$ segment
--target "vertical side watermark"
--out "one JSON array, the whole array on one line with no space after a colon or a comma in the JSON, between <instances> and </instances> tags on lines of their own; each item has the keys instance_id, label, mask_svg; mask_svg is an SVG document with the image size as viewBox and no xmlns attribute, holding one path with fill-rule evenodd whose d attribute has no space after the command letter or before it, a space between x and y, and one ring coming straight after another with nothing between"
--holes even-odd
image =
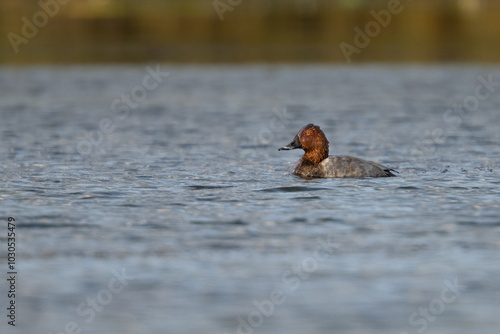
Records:
<instances>
[{"instance_id":1,"label":"vertical side watermark","mask_svg":"<svg viewBox=\"0 0 500 334\"><path fill-rule=\"evenodd\" d=\"M8 288L7 293L8 301L7 314L8 324L12 326L16 326L16 288L17 274L18 276L16 265L16 229L15 218L11 217L8 217L7 230L7 256L8 260L7 265L7 275Z\"/></svg>"}]
</instances>

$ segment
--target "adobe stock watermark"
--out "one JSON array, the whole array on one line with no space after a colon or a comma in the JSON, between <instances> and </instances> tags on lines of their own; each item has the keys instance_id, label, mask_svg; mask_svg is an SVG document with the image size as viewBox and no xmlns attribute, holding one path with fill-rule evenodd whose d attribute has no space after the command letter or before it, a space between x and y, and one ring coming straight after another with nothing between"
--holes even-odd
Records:
<instances>
[{"instance_id":1,"label":"adobe stock watermark","mask_svg":"<svg viewBox=\"0 0 500 334\"><path fill-rule=\"evenodd\" d=\"M279 132L283 131L293 118L294 117L287 112L287 107L283 106L282 108L273 108L272 111L273 116L270 119L267 125L261 129L257 135L250 137L239 144L239 147L246 149L246 154L243 150L239 149L240 155L243 156L251 155L252 157L256 157L260 152L259 147L269 145L273 143L275 138L275 134Z\"/></svg>"},{"instance_id":2,"label":"adobe stock watermark","mask_svg":"<svg viewBox=\"0 0 500 334\"><path fill-rule=\"evenodd\" d=\"M235 7L239 6L244 1L242 0L213 0L212 4L221 22L222 21L224 20L224 14L228 11L232 12L233 11Z\"/></svg>"},{"instance_id":3,"label":"adobe stock watermark","mask_svg":"<svg viewBox=\"0 0 500 334\"><path fill-rule=\"evenodd\" d=\"M449 132L455 130L463 123L465 118L470 118L474 113L478 111L481 102L490 98L497 90L500 85L500 81L495 81L492 72L486 77L481 75L476 78L478 82L474 89L474 93L465 97L460 104L455 104L453 107L446 110L442 117L445 124L444 129L439 127L427 132L427 138L416 141L415 146L410 152L410 158L414 158L418 156L426 156L435 153L438 144L444 144Z\"/></svg>"},{"instance_id":4,"label":"adobe stock watermark","mask_svg":"<svg viewBox=\"0 0 500 334\"><path fill-rule=\"evenodd\" d=\"M364 30L357 26L353 28L355 35L353 41L354 45L344 42L339 44L340 49L348 63L351 63L351 57L354 53L357 54L361 53L362 49L368 47L372 39L376 37L381 33L382 29L387 27L390 23L393 16L401 13L404 8L402 5L400 0L388 0L386 8L378 11L372 10L369 12L374 19L365 24ZM411 1L413 0L406 0Z\"/></svg>"},{"instance_id":5,"label":"adobe stock watermark","mask_svg":"<svg viewBox=\"0 0 500 334\"><path fill-rule=\"evenodd\" d=\"M237 316L238 325L236 329L236 334L253 334L254 330L263 325L265 319L273 315L277 306L282 304L287 298L287 294L294 292L300 287L301 283L309 278L310 274L318 270L320 263L326 261L337 249L338 245L332 242L330 235L324 239L318 238L318 244L314 250L313 255L307 257L301 261L300 265L294 265L282 273L281 278L281 285L270 292L268 298L260 301L254 300L252 304L254 309L245 317Z\"/></svg>"},{"instance_id":6,"label":"adobe stock watermark","mask_svg":"<svg viewBox=\"0 0 500 334\"><path fill-rule=\"evenodd\" d=\"M148 96L148 94L158 88L165 78L169 76L170 72L162 72L158 64L155 69L150 66L145 67L147 74L143 77L142 84L134 86L128 93L122 95L111 102L110 109L113 114L113 118L105 117L100 120L98 124L98 129L89 131L87 130L82 130L82 135L86 138L79 140L76 146L76 150L70 146L66 147L68 153L65 158L65 161L78 160L89 156L95 149L99 148L102 154L104 149L100 147L106 135L110 134L115 130L117 122L123 121L129 117L130 111L137 108Z\"/></svg>"},{"instance_id":7,"label":"adobe stock watermark","mask_svg":"<svg viewBox=\"0 0 500 334\"><path fill-rule=\"evenodd\" d=\"M462 292L466 290L467 286L459 284L457 277L453 281L445 280L443 289L441 291L439 298L435 298L430 301L427 307L419 307L418 312L416 311L411 314L408 319L410 326L415 328L416 332L420 334L426 330L431 322L435 321L437 317L445 311L447 305L455 302ZM408 332L402 331L398 334L411 334Z\"/></svg>"},{"instance_id":8,"label":"adobe stock watermark","mask_svg":"<svg viewBox=\"0 0 500 334\"><path fill-rule=\"evenodd\" d=\"M40 29L44 27L48 24L50 18L52 18L58 14L61 7L59 6L68 4L71 0L40 0L38 3L40 10L34 13L30 21L30 19L24 16L21 19L22 23L20 35L13 32L8 32L7 37L15 53L19 54L19 46L22 44L26 44L38 34Z\"/></svg>"},{"instance_id":9,"label":"adobe stock watermark","mask_svg":"<svg viewBox=\"0 0 500 334\"><path fill-rule=\"evenodd\" d=\"M125 273L125 269L121 269L121 273L116 270L112 270L113 277L108 282L107 287L98 291L95 297L89 297L78 305L76 309L77 315L83 318L85 323L90 324L95 318L97 313L102 312L106 306L110 304L113 301L114 295L121 293L128 285L130 280L134 280L134 277L129 276ZM70 321L65 324L64 329L55 333L50 332L49 334L80 334L82 330L81 326L75 321Z\"/></svg>"}]
</instances>

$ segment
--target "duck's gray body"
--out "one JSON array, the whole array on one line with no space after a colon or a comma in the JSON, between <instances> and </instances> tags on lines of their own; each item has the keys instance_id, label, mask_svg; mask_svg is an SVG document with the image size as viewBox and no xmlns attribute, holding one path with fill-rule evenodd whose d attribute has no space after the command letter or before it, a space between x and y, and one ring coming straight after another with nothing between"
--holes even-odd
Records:
<instances>
[{"instance_id":1,"label":"duck's gray body","mask_svg":"<svg viewBox=\"0 0 500 334\"><path fill-rule=\"evenodd\" d=\"M394 170L377 163L346 155L347 156L330 156L317 164L311 164L301 159L296 163L293 169L294 174L302 177L311 178L353 178L376 177L387 177L396 176L390 171Z\"/></svg>"}]
</instances>

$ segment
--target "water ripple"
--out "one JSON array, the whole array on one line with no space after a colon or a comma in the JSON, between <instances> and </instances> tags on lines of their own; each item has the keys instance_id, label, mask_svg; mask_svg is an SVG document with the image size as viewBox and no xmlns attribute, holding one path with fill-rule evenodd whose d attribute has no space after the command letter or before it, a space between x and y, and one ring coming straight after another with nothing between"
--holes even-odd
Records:
<instances>
[{"instance_id":1,"label":"water ripple","mask_svg":"<svg viewBox=\"0 0 500 334\"><path fill-rule=\"evenodd\" d=\"M268 188L260 190L260 191L265 192L306 192L313 191L330 190L327 188L315 187L295 186L292 186L288 187L282 187Z\"/></svg>"}]
</instances>

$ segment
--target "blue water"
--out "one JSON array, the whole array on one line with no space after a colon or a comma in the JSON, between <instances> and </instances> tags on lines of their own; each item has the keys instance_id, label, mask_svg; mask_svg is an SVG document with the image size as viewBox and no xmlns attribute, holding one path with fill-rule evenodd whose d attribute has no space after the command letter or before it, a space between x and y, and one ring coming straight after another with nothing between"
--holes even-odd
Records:
<instances>
[{"instance_id":1,"label":"blue water","mask_svg":"<svg viewBox=\"0 0 500 334\"><path fill-rule=\"evenodd\" d=\"M0 284L1 333L56 333L77 331L95 333L498 333L500 305L499 267L500 233L500 82L499 66L410 66L369 65L354 67L330 66L180 66L151 64L134 66L0 67L0 171L1 253L7 255L7 216L16 218L17 316L15 329L7 324L7 284ZM289 172L301 151L278 152L277 148L289 143L298 130L307 123L319 124L330 140L330 154L347 154L378 161L400 172L397 178L302 180ZM6 256L2 256L1 270L7 276ZM159 69L163 75L155 79L149 72ZM468 109L452 109L462 103L471 103ZM494 84L486 86L482 83L490 74Z\"/></svg>"}]
</instances>

